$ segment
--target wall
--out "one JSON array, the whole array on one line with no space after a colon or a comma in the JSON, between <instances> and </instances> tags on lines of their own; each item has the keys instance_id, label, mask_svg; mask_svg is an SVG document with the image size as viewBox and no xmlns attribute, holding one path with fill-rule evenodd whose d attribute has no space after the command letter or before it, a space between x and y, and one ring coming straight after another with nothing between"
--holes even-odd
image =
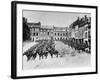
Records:
<instances>
[{"instance_id":1,"label":"wall","mask_svg":"<svg viewBox=\"0 0 100 80\"><path fill-rule=\"evenodd\" d=\"M10 4L11 3L11 0L0 0L0 24L1 26L0 26L0 36L1 38L0 38L0 53L1 55L0 55L0 80L11 80L11 78L10 78L10 71L12 70L10 68L12 67L10 65L11 65L11 11L10 10L11 10L11 4ZM100 9L100 0L31 0L31 1L37 1L37 2L64 3L64 4L83 4L83 5L96 5L99 6L99 9ZM100 77L99 77L100 76L100 69L99 69L99 74L91 74L91 75L77 75L77 76L51 77L51 78L42 78L42 80L56 80L57 79L57 80L100 80ZM36 79L25 79L25 80L41 80L40 78L36 78ZM100 27L99 26L100 26L100 24L98 25L98 30L100 30ZM100 22L100 15L98 17ZM99 62L98 66L100 67L100 62ZM98 34L100 34L100 31L98 31ZM98 54L98 57L100 57L100 54ZM98 38L99 40L98 41L100 41L100 37ZM100 10L98 11L99 13L100 14ZM100 48L98 53L100 52ZM100 44L100 42L97 43ZM100 61L100 58L99 58L99 61ZM26 1L26 0L23 0ZM99 46L100 47L100 46ZM24 80L24 79L23 80Z\"/></svg>"}]
</instances>

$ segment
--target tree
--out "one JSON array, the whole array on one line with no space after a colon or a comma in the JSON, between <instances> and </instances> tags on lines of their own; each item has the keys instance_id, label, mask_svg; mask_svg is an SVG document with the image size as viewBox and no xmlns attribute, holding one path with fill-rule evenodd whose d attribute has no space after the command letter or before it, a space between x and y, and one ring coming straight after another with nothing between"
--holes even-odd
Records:
<instances>
[{"instance_id":1,"label":"tree","mask_svg":"<svg viewBox=\"0 0 100 80\"><path fill-rule=\"evenodd\" d=\"M30 30L27 24L27 19L23 17L23 41L29 40L30 38Z\"/></svg>"}]
</instances>

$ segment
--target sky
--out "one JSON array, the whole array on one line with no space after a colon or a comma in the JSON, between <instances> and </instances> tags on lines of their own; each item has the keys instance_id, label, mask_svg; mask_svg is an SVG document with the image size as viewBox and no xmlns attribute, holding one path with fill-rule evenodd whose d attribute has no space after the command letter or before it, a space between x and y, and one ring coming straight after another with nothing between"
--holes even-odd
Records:
<instances>
[{"instance_id":1,"label":"sky","mask_svg":"<svg viewBox=\"0 0 100 80\"><path fill-rule=\"evenodd\" d=\"M80 17L84 17L84 15L87 15L89 17L92 15L88 13L78 13L64 12L60 12L46 11L40 11L28 10L24 10L23 13L23 17L27 18L27 21L30 22L41 22L41 25L47 25L52 26L53 25L57 27L67 27L76 20L77 20L78 15Z\"/></svg>"}]
</instances>

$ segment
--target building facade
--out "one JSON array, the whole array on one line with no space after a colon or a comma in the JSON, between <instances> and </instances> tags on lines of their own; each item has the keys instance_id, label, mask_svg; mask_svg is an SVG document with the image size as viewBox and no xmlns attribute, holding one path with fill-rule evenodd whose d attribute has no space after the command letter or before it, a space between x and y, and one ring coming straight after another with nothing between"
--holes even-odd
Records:
<instances>
[{"instance_id":1,"label":"building facade","mask_svg":"<svg viewBox=\"0 0 100 80\"><path fill-rule=\"evenodd\" d=\"M30 35L31 33L30 37L31 35L31 41L44 40L51 40L49 39L58 40L67 39L68 35L67 28L65 27L58 27L45 25L41 25L41 23L39 22L37 23L28 23L28 25L30 29Z\"/></svg>"},{"instance_id":2,"label":"building facade","mask_svg":"<svg viewBox=\"0 0 100 80\"><path fill-rule=\"evenodd\" d=\"M68 37L67 28L65 27L54 27L54 38L53 36L54 40L62 40L62 39L66 40Z\"/></svg>"},{"instance_id":3,"label":"building facade","mask_svg":"<svg viewBox=\"0 0 100 80\"><path fill-rule=\"evenodd\" d=\"M41 24L40 22L36 23L28 23L28 27L30 28L30 35L31 41L39 40L39 37Z\"/></svg>"},{"instance_id":4,"label":"building facade","mask_svg":"<svg viewBox=\"0 0 100 80\"><path fill-rule=\"evenodd\" d=\"M81 20L78 16L78 19L69 26L69 38L82 39L85 41L83 42L90 41L91 37L91 18L86 16L82 17Z\"/></svg>"}]
</instances>

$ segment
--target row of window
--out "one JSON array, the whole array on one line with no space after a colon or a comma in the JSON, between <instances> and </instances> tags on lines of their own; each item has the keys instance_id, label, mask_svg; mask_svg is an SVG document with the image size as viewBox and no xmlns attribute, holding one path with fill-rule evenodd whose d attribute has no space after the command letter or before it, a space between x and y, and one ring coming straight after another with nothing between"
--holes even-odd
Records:
<instances>
[{"instance_id":1,"label":"row of window","mask_svg":"<svg viewBox=\"0 0 100 80\"><path fill-rule=\"evenodd\" d=\"M55 33L55 37L56 36L58 35L59 36L66 36L68 34L66 33ZM33 36L38 36L38 31L37 33L33 33ZM50 35L49 31L47 34Z\"/></svg>"},{"instance_id":2,"label":"row of window","mask_svg":"<svg viewBox=\"0 0 100 80\"><path fill-rule=\"evenodd\" d=\"M89 31L85 33L85 38L91 38L90 31Z\"/></svg>"},{"instance_id":3,"label":"row of window","mask_svg":"<svg viewBox=\"0 0 100 80\"><path fill-rule=\"evenodd\" d=\"M60 37L58 38L52 38L55 40L59 40L66 39L67 41L67 38ZM47 39L47 40L51 38L42 37L44 38L39 39L42 40ZM40 38L37 37L35 38L32 38L33 41L36 39L36 40Z\"/></svg>"},{"instance_id":4,"label":"row of window","mask_svg":"<svg viewBox=\"0 0 100 80\"><path fill-rule=\"evenodd\" d=\"M68 34L66 33L55 33L55 37L56 35L61 36L66 36Z\"/></svg>"},{"instance_id":5,"label":"row of window","mask_svg":"<svg viewBox=\"0 0 100 80\"><path fill-rule=\"evenodd\" d=\"M33 36L38 36L38 31L37 33L33 33Z\"/></svg>"}]
</instances>

